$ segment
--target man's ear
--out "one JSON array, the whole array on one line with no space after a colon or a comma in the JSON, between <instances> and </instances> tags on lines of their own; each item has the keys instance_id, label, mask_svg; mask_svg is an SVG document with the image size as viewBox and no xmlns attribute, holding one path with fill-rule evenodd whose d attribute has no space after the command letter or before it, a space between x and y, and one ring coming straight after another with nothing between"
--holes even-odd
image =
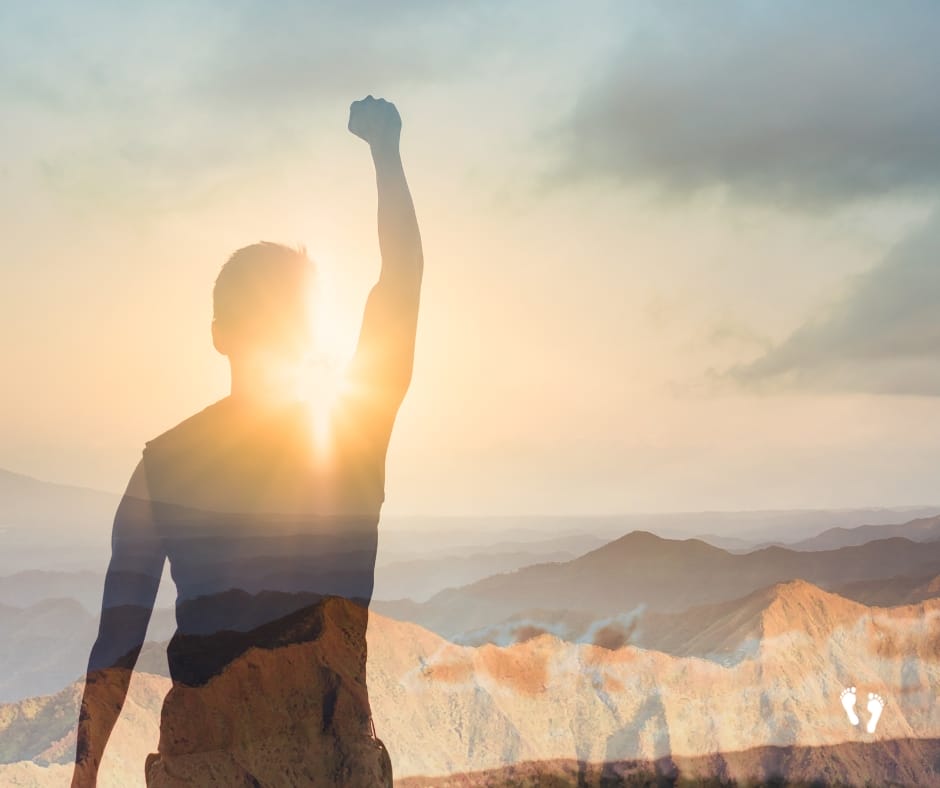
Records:
<instances>
[{"instance_id":1,"label":"man's ear","mask_svg":"<svg viewBox=\"0 0 940 788\"><path fill-rule=\"evenodd\" d=\"M224 332L216 320L213 320L211 325L213 342L215 349L221 354L225 356L229 356L229 350L227 344L227 338Z\"/></svg>"}]
</instances>

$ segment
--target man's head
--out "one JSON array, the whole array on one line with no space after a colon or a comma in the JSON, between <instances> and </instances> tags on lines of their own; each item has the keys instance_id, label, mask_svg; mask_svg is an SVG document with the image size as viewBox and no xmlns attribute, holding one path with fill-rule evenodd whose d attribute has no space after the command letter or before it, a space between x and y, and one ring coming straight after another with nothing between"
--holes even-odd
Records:
<instances>
[{"instance_id":1,"label":"man's head","mask_svg":"<svg viewBox=\"0 0 940 788\"><path fill-rule=\"evenodd\" d=\"M304 251L269 242L262 242L245 247L235 252L222 268L216 280L213 293L214 313L212 328L214 344L217 350L235 363L242 358L261 356L284 360L300 359L309 351L311 338L311 299L315 268Z\"/></svg>"}]
</instances>

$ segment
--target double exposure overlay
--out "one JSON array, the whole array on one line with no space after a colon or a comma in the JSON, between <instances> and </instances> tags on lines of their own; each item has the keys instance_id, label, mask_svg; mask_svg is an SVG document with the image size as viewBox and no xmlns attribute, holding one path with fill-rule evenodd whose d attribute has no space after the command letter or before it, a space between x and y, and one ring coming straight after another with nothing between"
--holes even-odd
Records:
<instances>
[{"instance_id":1,"label":"double exposure overlay","mask_svg":"<svg viewBox=\"0 0 940 788\"><path fill-rule=\"evenodd\" d=\"M514 786L940 786L940 127L940 6L931 1L693 2L344 3L241 0L126 4L40 0L0 5L0 266L0 786L100 788L428 788Z\"/></svg>"}]
</instances>

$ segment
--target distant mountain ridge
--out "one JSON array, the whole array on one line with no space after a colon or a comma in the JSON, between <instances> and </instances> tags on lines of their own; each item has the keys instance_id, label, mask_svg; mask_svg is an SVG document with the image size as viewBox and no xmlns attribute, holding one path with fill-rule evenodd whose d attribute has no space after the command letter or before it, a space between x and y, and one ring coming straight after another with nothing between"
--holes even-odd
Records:
<instances>
[{"instance_id":1,"label":"distant mountain ridge","mask_svg":"<svg viewBox=\"0 0 940 788\"><path fill-rule=\"evenodd\" d=\"M0 469L0 576L28 569L88 569L105 565L110 551L110 535L119 495L74 486L52 483Z\"/></svg>"},{"instance_id":2,"label":"distant mountain ridge","mask_svg":"<svg viewBox=\"0 0 940 788\"><path fill-rule=\"evenodd\" d=\"M826 588L902 575L924 576L940 574L940 542L916 543L899 537L831 551L801 552L776 546L743 554L732 554L699 540L667 540L647 532L633 532L569 562L538 564L487 578L463 587L442 591L423 604L396 602L375 602L375 609L384 614L418 623L446 637L456 637L497 624L532 609L585 611L598 618L638 612L679 613L691 607L734 600L775 583L802 579Z\"/></svg>"},{"instance_id":3,"label":"distant mountain ridge","mask_svg":"<svg viewBox=\"0 0 940 788\"><path fill-rule=\"evenodd\" d=\"M23 697L24 689L37 694L54 691L75 680L87 659L97 626L94 617L73 599L45 599L27 608L20 608L0 605L0 632L3 636L0 652L0 702Z\"/></svg>"},{"instance_id":4,"label":"distant mountain ridge","mask_svg":"<svg viewBox=\"0 0 940 788\"><path fill-rule=\"evenodd\" d=\"M0 577L0 605L20 607L28 607L50 598L70 598L76 600L90 613L96 613L100 608L104 579L101 573L84 570L69 572L31 569Z\"/></svg>"},{"instance_id":5,"label":"distant mountain ridge","mask_svg":"<svg viewBox=\"0 0 940 788\"><path fill-rule=\"evenodd\" d=\"M579 552L559 551L548 553L531 553L520 551L503 553L495 552L473 553L465 555L447 555L376 564L374 599L392 599L407 598L417 601L423 601L445 588L456 585L464 585L497 573L512 571L535 563L570 560L580 554Z\"/></svg>"},{"instance_id":6,"label":"distant mountain ridge","mask_svg":"<svg viewBox=\"0 0 940 788\"><path fill-rule=\"evenodd\" d=\"M928 542L940 540L940 516L920 518L902 524L866 525L850 528L837 527L826 530L816 536L786 545L790 549L805 551L837 549L841 547L861 545L873 541L898 537L909 539L915 542Z\"/></svg>"},{"instance_id":7,"label":"distant mountain ridge","mask_svg":"<svg viewBox=\"0 0 940 788\"><path fill-rule=\"evenodd\" d=\"M43 481L30 476L0 469L0 525L5 528L16 528L22 525L44 528L50 528L68 523L72 517L80 516L84 519L89 514L96 515L101 512L111 512L103 527L110 532L110 521L121 496L110 493L78 486Z\"/></svg>"}]
</instances>

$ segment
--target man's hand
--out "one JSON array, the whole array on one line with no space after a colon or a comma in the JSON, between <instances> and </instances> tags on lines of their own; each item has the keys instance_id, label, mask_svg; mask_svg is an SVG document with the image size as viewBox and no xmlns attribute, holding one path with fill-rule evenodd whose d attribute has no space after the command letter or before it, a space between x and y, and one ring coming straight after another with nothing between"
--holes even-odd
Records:
<instances>
[{"instance_id":1,"label":"man's hand","mask_svg":"<svg viewBox=\"0 0 940 788\"><path fill-rule=\"evenodd\" d=\"M375 99L370 95L351 104L348 128L354 134L369 143L374 151L398 151L401 128L401 119L395 105L382 99Z\"/></svg>"}]
</instances>

